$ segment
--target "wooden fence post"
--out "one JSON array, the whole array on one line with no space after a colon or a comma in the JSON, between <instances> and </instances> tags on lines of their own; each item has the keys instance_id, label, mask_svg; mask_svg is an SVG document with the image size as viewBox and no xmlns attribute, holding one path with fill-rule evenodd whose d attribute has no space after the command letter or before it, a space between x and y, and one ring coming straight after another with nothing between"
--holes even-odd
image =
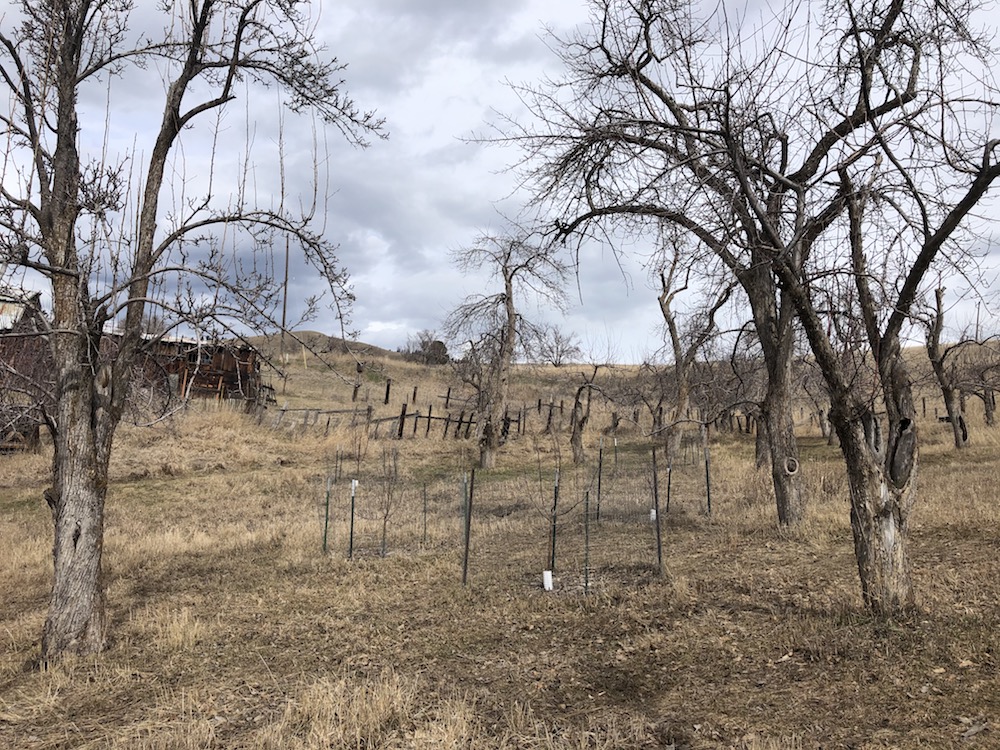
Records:
<instances>
[{"instance_id":1,"label":"wooden fence post","mask_svg":"<svg viewBox=\"0 0 1000 750\"><path fill-rule=\"evenodd\" d=\"M401 412L399 418L397 434L398 439L403 439L403 433L407 411L407 403L404 402L402 406Z\"/></svg>"}]
</instances>

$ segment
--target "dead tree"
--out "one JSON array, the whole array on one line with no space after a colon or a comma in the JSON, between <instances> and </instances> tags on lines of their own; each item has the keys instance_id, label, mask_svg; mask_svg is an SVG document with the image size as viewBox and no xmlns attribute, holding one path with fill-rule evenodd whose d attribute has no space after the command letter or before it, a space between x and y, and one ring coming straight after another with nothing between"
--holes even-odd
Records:
<instances>
[{"instance_id":1,"label":"dead tree","mask_svg":"<svg viewBox=\"0 0 1000 750\"><path fill-rule=\"evenodd\" d=\"M550 247L540 243L526 231L515 228L508 234L480 236L475 243L455 253L455 261L463 271L484 270L496 276L502 285L496 293L471 295L449 315L445 328L451 340L463 342L467 354L455 363L457 373L476 391L477 435L480 451L479 468L493 468L502 438L502 419L508 407L509 382L516 352L527 345L536 334L536 327L519 313L519 303L531 297L543 299L558 307L564 303L563 290L567 269Z\"/></svg>"},{"instance_id":2,"label":"dead tree","mask_svg":"<svg viewBox=\"0 0 1000 750\"><path fill-rule=\"evenodd\" d=\"M575 393L573 406L571 414L571 435L570 440L573 456L573 463L578 465L584 463L586 456L583 444L583 436L591 414L591 404L596 378L600 368L594 365L590 374L581 373L583 382L579 385Z\"/></svg>"},{"instance_id":3,"label":"dead tree","mask_svg":"<svg viewBox=\"0 0 1000 750\"><path fill-rule=\"evenodd\" d=\"M996 394L1000 387L1000 349L994 336L982 340L961 342L959 346L961 361L959 379L965 391L981 400L983 404L985 425L989 427L996 426Z\"/></svg>"}]
</instances>

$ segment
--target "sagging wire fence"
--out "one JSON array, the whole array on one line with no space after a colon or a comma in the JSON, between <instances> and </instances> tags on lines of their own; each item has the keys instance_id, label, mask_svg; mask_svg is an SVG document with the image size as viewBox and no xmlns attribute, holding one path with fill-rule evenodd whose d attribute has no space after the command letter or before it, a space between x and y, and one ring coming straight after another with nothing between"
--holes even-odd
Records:
<instances>
[{"instance_id":1,"label":"sagging wire fence","mask_svg":"<svg viewBox=\"0 0 1000 750\"><path fill-rule=\"evenodd\" d=\"M664 574L664 547L674 526L711 515L711 467L708 443L694 436L672 457L664 446L619 446L618 440L600 441L595 465L546 467L540 459L534 472L423 471L407 477L400 470L399 445L384 446L375 461L361 461L339 449L325 479L319 501L323 553L352 559L455 552L456 574L463 586L475 586L477 570L501 571L547 589L589 591L606 576Z\"/></svg>"}]
</instances>

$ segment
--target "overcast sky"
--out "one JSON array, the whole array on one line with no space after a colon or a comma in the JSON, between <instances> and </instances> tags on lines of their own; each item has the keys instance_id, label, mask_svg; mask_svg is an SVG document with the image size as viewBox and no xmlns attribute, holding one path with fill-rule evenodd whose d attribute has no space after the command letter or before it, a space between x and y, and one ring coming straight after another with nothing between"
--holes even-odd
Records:
<instances>
[{"instance_id":1,"label":"overcast sky","mask_svg":"<svg viewBox=\"0 0 1000 750\"><path fill-rule=\"evenodd\" d=\"M558 57L547 45L549 30L562 37L589 20L586 0L315 0L310 6L318 42L345 65L345 89L362 110L374 109L385 118L389 140L375 140L369 149L353 148L332 129L315 132L313 120L284 115L283 128L278 127L282 103L276 90L245 92L214 120L201 121L183 135L160 206L167 212L187 205L194 195L248 194L263 205L274 205L279 161L278 132L283 129L286 200L310 203L315 175L320 179L319 224L329 241L339 244L339 258L350 274L356 299L350 327L364 342L395 350L422 329L440 330L445 318L468 294L494 290L496 281L484 275L464 276L454 267L450 253L472 244L480 233L502 230L505 216L516 217L529 197L517 192L515 176L505 169L519 154L473 140L501 116L524 116L508 82L534 84L561 73ZM565 333L576 333L591 359L642 362L663 347L657 298L637 257L647 248L639 237L622 262L610 247L591 246L570 291L573 305L565 315L548 308L522 310L530 319L559 323ZM170 76L154 68L128 71L106 84L92 83L81 93L81 139L94 154L106 152L123 164L144 162L162 110L163 81ZM293 255L290 271L289 320L294 320L303 299L323 290L315 272ZM133 13L133 28L156 34L165 22L152 3L142 2ZM330 312L307 326L331 335L340 333L338 321ZM975 300L964 303L965 310L956 327L975 319ZM948 284L951 296L962 291L962 282ZM280 247L275 274L282 272ZM322 164L317 171L315 141ZM249 166L246 182L239 175Z\"/></svg>"},{"instance_id":2,"label":"overcast sky","mask_svg":"<svg viewBox=\"0 0 1000 750\"><path fill-rule=\"evenodd\" d=\"M468 294L483 290L486 278L464 278L450 263L449 252L472 243L480 232L501 228L503 215L516 216L525 200L504 168L517 155L511 151L468 142L469 136L486 131L498 111L517 115L519 103L505 81L538 82L545 74L558 74L558 60L545 43L547 27L561 34L588 20L586 2L576 0L326 0L317 19L320 38L339 59L349 65L344 75L350 92L361 107L377 109L386 119L390 137L361 152L331 141L332 172L327 234L341 245L340 256L352 275L356 297L352 324L363 341L393 350L406 343L407 337L423 329L440 329L444 317ZM619 269L610 253L598 254L581 268L579 291L574 290L574 306L561 324L603 359L610 347L617 358L637 361L660 346L656 297L639 266ZM526 310L526 315L553 319L552 310ZM321 322L323 328L332 330L334 322Z\"/></svg>"},{"instance_id":3,"label":"overcast sky","mask_svg":"<svg viewBox=\"0 0 1000 750\"><path fill-rule=\"evenodd\" d=\"M356 298L352 324L364 342L395 350L420 329L439 330L446 315L468 295L491 283L487 276L463 277L452 265L448 253L473 242L479 233L503 226L502 215L516 216L527 198L515 190L515 177L504 169L518 156L515 151L469 142L470 136L487 132L499 113L521 116L519 102L507 82L533 84L560 73L559 60L546 43L549 29L561 37L589 20L586 0L323 0L317 14L319 39L348 67L345 76L350 93L362 108L376 108L386 119L390 138L361 151L331 140L331 176L327 235L340 244L340 256L352 276ZM565 331L577 334L591 358L640 363L664 346L656 295L636 257L645 249L641 239L620 259L609 248L591 247L570 295L573 305L565 317L549 309L523 311L527 316L559 323ZM975 298L969 297L949 314L949 325L957 329L975 320ZM956 305L956 293L967 294L967 284L957 279L950 283L949 305ZM317 321L320 329L332 333L337 325L332 319ZM299 297L306 293L311 275L297 280ZM749 0L744 7L768 8Z\"/></svg>"}]
</instances>

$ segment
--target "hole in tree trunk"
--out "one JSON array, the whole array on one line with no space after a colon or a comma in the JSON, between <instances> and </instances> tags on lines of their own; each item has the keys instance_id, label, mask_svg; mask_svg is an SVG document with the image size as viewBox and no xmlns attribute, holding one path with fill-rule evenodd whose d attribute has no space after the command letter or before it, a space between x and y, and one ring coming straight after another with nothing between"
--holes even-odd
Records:
<instances>
[{"instance_id":1,"label":"hole in tree trunk","mask_svg":"<svg viewBox=\"0 0 1000 750\"><path fill-rule=\"evenodd\" d=\"M894 485L898 488L903 487L909 479L913 467L916 444L916 436L912 420L903 417L899 422L897 435L894 441L892 456L889 465L889 475Z\"/></svg>"}]
</instances>

